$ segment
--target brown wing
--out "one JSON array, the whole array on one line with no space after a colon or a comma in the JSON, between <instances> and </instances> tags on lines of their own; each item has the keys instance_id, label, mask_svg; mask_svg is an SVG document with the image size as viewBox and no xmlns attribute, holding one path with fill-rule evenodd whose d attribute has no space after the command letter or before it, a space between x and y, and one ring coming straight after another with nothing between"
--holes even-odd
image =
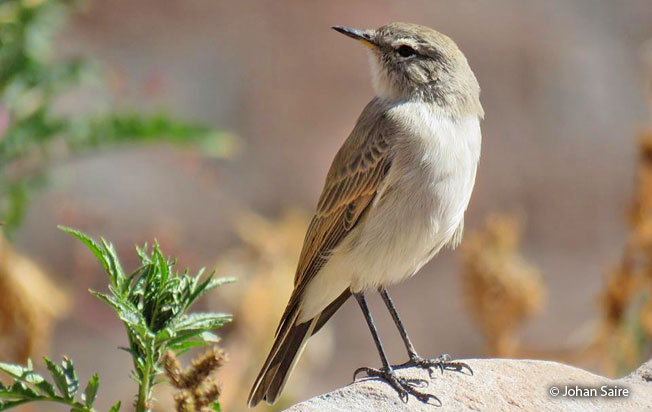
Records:
<instances>
[{"instance_id":1,"label":"brown wing","mask_svg":"<svg viewBox=\"0 0 652 412\"><path fill-rule=\"evenodd\" d=\"M373 201L391 165L390 147L395 134L390 122L376 100L372 100L362 113L352 133L337 154L327 176L325 186L320 197L316 211L307 232L295 278L295 294L300 295L303 289L328 260L330 253L356 225L363 213Z\"/></svg>"},{"instance_id":2,"label":"brown wing","mask_svg":"<svg viewBox=\"0 0 652 412\"><path fill-rule=\"evenodd\" d=\"M351 294L347 289L317 316L309 321L298 323L301 298L307 285L323 266L333 250L355 226L378 194L392 163L390 153L391 139L396 135L378 100L372 100L362 113L353 131L336 156L331 167L315 214L307 232L295 278L295 288L277 329L274 344L252 388L248 403L252 407L262 400L272 403L276 401L307 339L324 324Z\"/></svg>"}]
</instances>

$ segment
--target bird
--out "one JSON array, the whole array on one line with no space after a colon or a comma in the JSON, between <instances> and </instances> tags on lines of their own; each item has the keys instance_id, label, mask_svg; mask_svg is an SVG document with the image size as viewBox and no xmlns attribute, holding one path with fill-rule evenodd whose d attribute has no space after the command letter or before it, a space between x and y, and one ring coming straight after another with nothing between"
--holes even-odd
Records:
<instances>
[{"instance_id":1,"label":"bird","mask_svg":"<svg viewBox=\"0 0 652 412\"><path fill-rule=\"evenodd\" d=\"M335 156L306 234L294 280L294 288L276 331L272 348L254 383L248 399L249 408L263 401L272 404L277 401L309 337L317 333L351 295L358 301L381 359L382 368L361 367L353 375L363 372L369 377L385 380L395 389L402 400L407 402L409 394L426 403L438 398L418 389L423 382L401 378L396 372L397 367L415 366L432 371L436 368L462 370L471 368L445 354L433 359L424 359L417 354L387 288L413 276L444 247L456 248L461 241L464 228L464 218L474 186L481 148L481 122L484 117L479 84L465 56L451 38L426 26L396 22L374 29L356 29L340 26L331 28L362 43L368 52L375 95L362 111L352 131ZM409 358L405 364L392 366L389 362L366 301L366 293L380 293L404 342Z\"/></svg>"}]
</instances>

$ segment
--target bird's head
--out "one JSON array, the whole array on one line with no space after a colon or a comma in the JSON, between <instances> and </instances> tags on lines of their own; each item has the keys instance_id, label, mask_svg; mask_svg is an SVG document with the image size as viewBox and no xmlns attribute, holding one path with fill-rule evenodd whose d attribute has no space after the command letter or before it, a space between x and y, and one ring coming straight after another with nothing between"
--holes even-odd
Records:
<instances>
[{"instance_id":1,"label":"bird's head","mask_svg":"<svg viewBox=\"0 0 652 412\"><path fill-rule=\"evenodd\" d=\"M479 100L479 85L464 55L450 38L428 27L405 23L392 23L376 29L359 30L338 26L332 28L337 31L359 41L369 49L375 91L379 97L390 100L421 101L436 103L444 108L449 108L455 111L474 112L481 116L482 110Z\"/></svg>"}]
</instances>

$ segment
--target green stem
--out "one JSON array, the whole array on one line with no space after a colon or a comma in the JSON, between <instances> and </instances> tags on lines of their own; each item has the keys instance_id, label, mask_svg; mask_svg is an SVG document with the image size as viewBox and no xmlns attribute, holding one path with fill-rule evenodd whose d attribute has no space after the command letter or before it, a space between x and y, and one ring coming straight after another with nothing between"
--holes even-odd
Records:
<instances>
[{"instance_id":1,"label":"green stem","mask_svg":"<svg viewBox=\"0 0 652 412\"><path fill-rule=\"evenodd\" d=\"M144 368L139 389L136 407L136 412L151 412L150 404L152 393L152 389L151 385L152 379L152 368L151 357L148 356L148 359Z\"/></svg>"},{"instance_id":2,"label":"green stem","mask_svg":"<svg viewBox=\"0 0 652 412\"><path fill-rule=\"evenodd\" d=\"M54 402L60 403L71 406L77 408L86 412L97 412L94 408L90 408L78 402L72 401L67 401L66 399L60 398L52 398L48 399L45 399Z\"/></svg>"}]
</instances>

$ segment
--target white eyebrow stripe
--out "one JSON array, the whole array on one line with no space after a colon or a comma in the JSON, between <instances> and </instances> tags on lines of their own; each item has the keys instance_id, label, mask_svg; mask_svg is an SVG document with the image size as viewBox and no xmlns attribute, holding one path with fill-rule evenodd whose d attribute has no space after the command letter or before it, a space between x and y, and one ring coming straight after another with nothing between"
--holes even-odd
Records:
<instances>
[{"instance_id":1,"label":"white eyebrow stripe","mask_svg":"<svg viewBox=\"0 0 652 412\"><path fill-rule=\"evenodd\" d=\"M416 51L417 47L417 42L410 38L400 38L391 43L391 47L395 49L403 45L406 45L411 47L415 49Z\"/></svg>"}]
</instances>

